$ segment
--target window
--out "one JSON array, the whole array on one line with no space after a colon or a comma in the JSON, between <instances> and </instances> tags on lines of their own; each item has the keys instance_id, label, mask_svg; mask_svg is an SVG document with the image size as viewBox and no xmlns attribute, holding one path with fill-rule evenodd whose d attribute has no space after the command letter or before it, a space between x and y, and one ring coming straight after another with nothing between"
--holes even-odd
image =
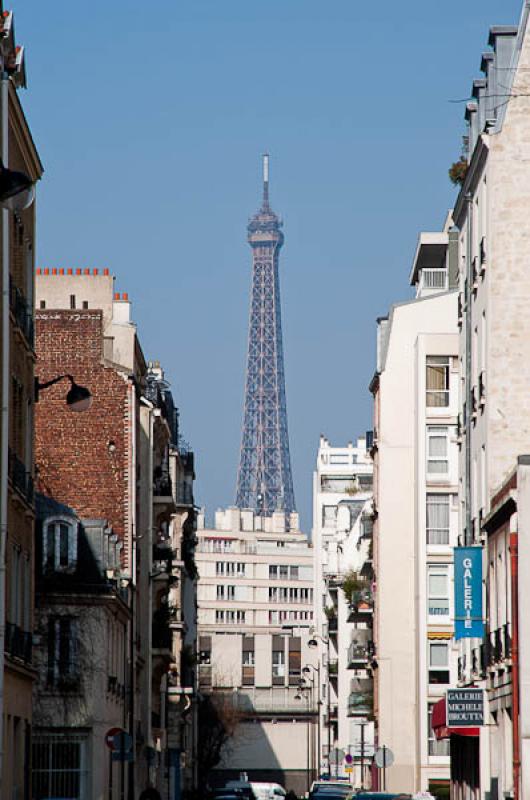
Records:
<instances>
[{"instance_id":1,"label":"window","mask_svg":"<svg viewBox=\"0 0 530 800\"><path fill-rule=\"evenodd\" d=\"M235 600L235 586L231 585L223 585L217 585L217 600Z\"/></svg>"},{"instance_id":2,"label":"window","mask_svg":"<svg viewBox=\"0 0 530 800\"><path fill-rule=\"evenodd\" d=\"M441 474L447 475L449 469L448 454L448 437L449 431L448 427L440 426L428 426L427 431L427 473L432 475Z\"/></svg>"},{"instance_id":3,"label":"window","mask_svg":"<svg viewBox=\"0 0 530 800\"><path fill-rule=\"evenodd\" d=\"M323 476L321 479L321 483L322 491L327 492L346 493L351 492L354 487L353 476Z\"/></svg>"},{"instance_id":4,"label":"window","mask_svg":"<svg viewBox=\"0 0 530 800\"><path fill-rule=\"evenodd\" d=\"M243 636L242 641L242 682L243 686L250 686L254 685L255 673L255 651L254 636Z\"/></svg>"},{"instance_id":5,"label":"window","mask_svg":"<svg viewBox=\"0 0 530 800\"><path fill-rule=\"evenodd\" d=\"M322 508L322 527L335 527L338 508L336 505L324 505Z\"/></svg>"},{"instance_id":6,"label":"window","mask_svg":"<svg viewBox=\"0 0 530 800\"><path fill-rule=\"evenodd\" d=\"M87 797L88 769L87 754L86 750L87 740L86 734L69 731L65 733L56 733L34 732L32 750L32 771L33 797L37 800L52 797L66 797L72 800L81 800Z\"/></svg>"},{"instance_id":7,"label":"window","mask_svg":"<svg viewBox=\"0 0 530 800\"><path fill-rule=\"evenodd\" d=\"M373 476L369 474L359 474L357 477L358 484L361 491L368 491L372 490L373 484Z\"/></svg>"},{"instance_id":8,"label":"window","mask_svg":"<svg viewBox=\"0 0 530 800\"><path fill-rule=\"evenodd\" d=\"M298 580L299 576L299 566L277 565L269 565L269 578L274 580L280 578L294 580Z\"/></svg>"},{"instance_id":9,"label":"window","mask_svg":"<svg viewBox=\"0 0 530 800\"><path fill-rule=\"evenodd\" d=\"M241 562L216 562L216 575L221 576L227 575L228 576L234 576L243 577L245 574L245 563Z\"/></svg>"},{"instance_id":10,"label":"window","mask_svg":"<svg viewBox=\"0 0 530 800\"><path fill-rule=\"evenodd\" d=\"M43 566L44 572L71 572L75 569L77 560L77 522L70 518L53 518L45 521L43 528Z\"/></svg>"},{"instance_id":11,"label":"window","mask_svg":"<svg viewBox=\"0 0 530 800\"><path fill-rule=\"evenodd\" d=\"M445 739L437 740L432 727L432 714L435 703L428 703L428 724L427 728L428 732L428 752L429 756L450 756L450 739Z\"/></svg>"},{"instance_id":12,"label":"window","mask_svg":"<svg viewBox=\"0 0 530 800\"><path fill-rule=\"evenodd\" d=\"M282 650L273 650L272 655L272 678L285 678L285 652Z\"/></svg>"},{"instance_id":13,"label":"window","mask_svg":"<svg viewBox=\"0 0 530 800\"><path fill-rule=\"evenodd\" d=\"M437 641L433 642L429 642L429 684L450 684L450 676L448 663L449 653L449 646L447 642L442 642Z\"/></svg>"},{"instance_id":14,"label":"window","mask_svg":"<svg viewBox=\"0 0 530 800\"><path fill-rule=\"evenodd\" d=\"M427 494L426 503L426 524L427 544L434 545L449 545L449 494Z\"/></svg>"},{"instance_id":15,"label":"window","mask_svg":"<svg viewBox=\"0 0 530 800\"><path fill-rule=\"evenodd\" d=\"M430 566L428 570L428 612L429 616L439 618L449 616L450 610L449 602L448 571L446 567L442 566L438 567L434 566Z\"/></svg>"},{"instance_id":16,"label":"window","mask_svg":"<svg viewBox=\"0 0 530 800\"><path fill-rule=\"evenodd\" d=\"M49 687L57 687L64 691L69 689L75 692L79 687L79 676L77 658L77 640L76 633L77 625L76 620L70 617L63 617L51 616L48 621L48 649L47 682Z\"/></svg>"},{"instance_id":17,"label":"window","mask_svg":"<svg viewBox=\"0 0 530 800\"><path fill-rule=\"evenodd\" d=\"M447 407L449 404L449 356L427 356L426 363L426 405L429 407Z\"/></svg>"},{"instance_id":18,"label":"window","mask_svg":"<svg viewBox=\"0 0 530 800\"><path fill-rule=\"evenodd\" d=\"M244 624L245 622L246 612L241 610L222 610L216 609L216 623L235 624Z\"/></svg>"}]
</instances>

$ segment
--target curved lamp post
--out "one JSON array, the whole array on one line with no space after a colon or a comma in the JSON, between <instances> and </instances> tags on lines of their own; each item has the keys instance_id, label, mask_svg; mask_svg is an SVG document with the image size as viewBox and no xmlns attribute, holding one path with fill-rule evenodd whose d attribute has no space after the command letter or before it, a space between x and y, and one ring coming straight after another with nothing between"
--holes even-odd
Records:
<instances>
[{"instance_id":1,"label":"curved lamp post","mask_svg":"<svg viewBox=\"0 0 530 800\"><path fill-rule=\"evenodd\" d=\"M330 701L330 683L329 672L330 650L330 642L329 637L326 639L318 634L313 634L312 638L308 642L308 647L313 649L318 647L318 640L326 646L327 658L327 671L326 690L327 712L327 755L328 777L331 778L331 725L330 710L331 706Z\"/></svg>"},{"instance_id":2,"label":"curved lamp post","mask_svg":"<svg viewBox=\"0 0 530 800\"><path fill-rule=\"evenodd\" d=\"M307 762L306 771L307 791L309 794L310 788L310 776L311 772L310 759L310 700L313 691L312 687L305 685L300 681L297 692L294 696L294 700L302 700L305 696L308 714L307 721L307 735L306 740Z\"/></svg>"},{"instance_id":3,"label":"curved lamp post","mask_svg":"<svg viewBox=\"0 0 530 800\"><path fill-rule=\"evenodd\" d=\"M4 166L2 159L0 159L0 205L11 211L21 211L29 207L32 203L35 197L35 185L29 176L22 172L11 170Z\"/></svg>"},{"instance_id":4,"label":"curved lamp post","mask_svg":"<svg viewBox=\"0 0 530 800\"><path fill-rule=\"evenodd\" d=\"M313 692L315 688L315 678L316 682L317 718L317 757L315 760L315 765L316 779L318 780L320 776L321 762L321 716L320 711L322 704L320 693L321 689L320 676L320 662L317 667L311 664L305 665L302 669L302 673L309 676L312 670L314 674L312 681Z\"/></svg>"},{"instance_id":5,"label":"curved lamp post","mask_svg":"<svg viewBox=\"0 0 530 800\"><path fill-rule=\"evenodd\" d=\"M76 383L71 374L64 374L41 384L36 377L35 382L35 401L38 402L40 391L48 388L66 378L70 380L71 386L66 396L66 403L69 409L74 412L83 412L88 410L92 406L93 397L89 389Z\"/></svg>"}]
</instances>

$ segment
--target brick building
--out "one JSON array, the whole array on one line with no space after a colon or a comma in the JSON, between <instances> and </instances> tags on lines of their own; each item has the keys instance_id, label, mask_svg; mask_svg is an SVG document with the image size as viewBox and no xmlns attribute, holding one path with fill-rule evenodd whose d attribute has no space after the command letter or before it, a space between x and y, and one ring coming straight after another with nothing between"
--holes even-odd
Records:
<instances>
[{"instance_id":1,"label":"brick building","mask_svg":"<svg viewBox=\"0 0 530 800\"><path fill-rule=\"evenodd\" d=\"M65 406L66 378L40 394L36 418L36 457L40 503L37 615L42 642L38 655L39 673L33 767L35 785L49 792L49 762L75 752L77 779L71 783L71 766L63 769L60 790L79 800L124 791L126 797L134 797L149 784L164 789L168 781L192 788L193 776L180 771L181 757L170 757L173 768L165 771L166 749L191 751L195 737L187 703L178 705L185 688L193 697L194 677L184 679L186 655L194 661L194 568L193 455L179 451L178 414L158 363L145 361L130 311L128 295L114 293L114 280L107 270L37 270L36 321L39 382L43 383L65 374L91 391L94 403L85 414L72 414ZM125 763L113 761L103 739L110 728L123 728L132 736L131 759ZM62 543L61 525L75 526L74 544ZM68 595L61 560L68 562L71 552L79 554L67 579ZM50 527L55 531L55 569L48 564ZM177 695L178 716L168 714L170 695ZM190 624L184 619L183 604L187 592ZM178 737L168 735L177 728Z\"/></svg>"}]
</instances>

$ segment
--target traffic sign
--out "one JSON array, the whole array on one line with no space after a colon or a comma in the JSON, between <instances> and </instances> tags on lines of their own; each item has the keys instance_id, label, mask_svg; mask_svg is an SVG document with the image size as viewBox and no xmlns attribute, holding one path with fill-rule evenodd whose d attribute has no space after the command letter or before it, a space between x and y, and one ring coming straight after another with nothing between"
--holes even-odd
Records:
<instances>
[{"instance_id":1,"label":"traffic sign","mask_svg":"<svg viewBox=\"0 0 530 800\"><path fill-rule=\"evenodd\" d=\"M345 750L337 748L332 748L329 759L330 763L335 765L342 761L345 755Z\"/></svg>"},{"instance_id":2,"label":"traffic sign","mask_svg":"<svg viewBox=\"0 0 530 800\"><path fill-rule=\"evenodd\" d=\"M133 746L133 739L130 734L122 730L115 735L113 739L113 746L112 761L133 761L133 754L132 750Z\"/></svg>"},{"instance_id":3,"label":"traffic sign","mask_svg":"<svg viewBox=\"0 0 530 800\"><path fill-rule=\"evenodd\" d=\"M347 773L352 773L353 769L353 767L351 766L345 766L344 768L344 772Z\"/></svg>"},{"instance_id":4,"label":"traffic sign","mask_svg":"<svg viewBox=\"0 0 530 800\"><path fill-rule=\"evenodd\" d=\"M105 744L109 749L114 750L115 746L114 740L115 736L124 732L123 728L117 727L112 727L106 732L105 737Z\"/></svg>"},{"instance_id":5,"label":"traffic sign","mask_svg":"<svg viewBox=\"0 0 530 800\"><path fill-rule=\"evenodd\" d=\"M378 748L375 753L374 759L375 765L379 768L384 769L391 766L394 762L394 754L388 747L384 746Z\"/></svg>"},{"instance_id":6,"label":"traffic sign","mask_svg":"<svg viewBox=\"0 0 530 800\"><path fill-rule=\"evenodd\" d=\"M345 755L345 759L346 764L350 765L353 761L353 756L349 753Z\"/></svg>"}]
</instances>

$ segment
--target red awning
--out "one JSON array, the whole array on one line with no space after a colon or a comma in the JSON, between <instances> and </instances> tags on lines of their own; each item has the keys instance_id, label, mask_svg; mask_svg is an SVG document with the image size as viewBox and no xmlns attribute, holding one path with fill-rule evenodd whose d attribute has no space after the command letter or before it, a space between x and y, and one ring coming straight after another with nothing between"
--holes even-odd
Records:
<instances>
[{"instance_id":1,"label":"red awning","mask_svg":"<svg viewBox=\"0 0 530 800\"><path fill-rule=\"evenodd\" d=\"M452 735L465 736L473 736L478 737L480 733L480 727L447 727L446 699L444 696L434 705L432 713L432 726L436 739L444 739L448 738Z\"/></svg>"}]
</instances>

